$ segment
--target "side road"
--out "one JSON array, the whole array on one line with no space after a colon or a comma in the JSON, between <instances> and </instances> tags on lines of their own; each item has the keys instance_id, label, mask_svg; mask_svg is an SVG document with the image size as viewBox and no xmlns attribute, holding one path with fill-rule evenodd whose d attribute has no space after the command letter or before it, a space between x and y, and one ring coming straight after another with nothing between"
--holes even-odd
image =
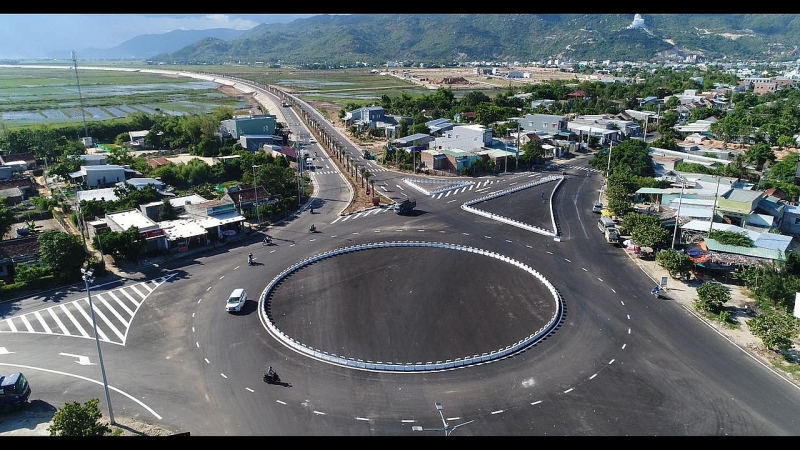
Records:
<instances>
[{"instance_id":1,"label":"side road","mask_svg":"<svg viewBox=\"0 0 800 450\"><path fill-rule=\"evenodd\" d=\"M765 348L761 339L752 334L747 323L752 317L750 313L754 310L755 302L748 294L747 289L741 286L730 284L724 284L730 289L731 300L725 304L725 308L736 322L737 326L731 326L706 317L694 307L694 303L697 298L697 289L704 283L698 279L686 280L677 280L672 278L666 270L659 266L655 260L642 260L633 252L623 248L620 250L625 252L632 264L644 272L653 282L653 286L660 284L663 277L667 278L667 288L661 292L668 300L652 298L652 301L673 301L678 303L705 325L711 328L777 374L788 381L800 386L800 376L777 369L777 363L782 361L781 355ZM592 154L582 154L573 159L554 159L553 163L563 165L573 164L577 160L592 158ZM798 355L800 351L800 338L795 341L791 354ZM797 356L795 356L795 363L800 363ZM607 204L606 198L602 198L603 203Z\"/></svg>"}]
</instances>

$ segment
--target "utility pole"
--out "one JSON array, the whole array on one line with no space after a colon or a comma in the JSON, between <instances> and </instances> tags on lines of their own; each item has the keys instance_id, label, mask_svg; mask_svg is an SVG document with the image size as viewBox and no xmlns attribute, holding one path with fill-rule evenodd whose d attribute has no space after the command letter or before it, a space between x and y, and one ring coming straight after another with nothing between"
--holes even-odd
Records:
<instances>
[{"instance_id":1,"label":"utility pole","mask_svg":"<svg viewBox=\"0 0 800 450\"><path fill-rule=\"evenodd\" d=\"M714 198L714 204L712 208L712 215L710 219L709 232L708 230L709 236L712 231L714 221L715 217L715 212L719 195L719 188L721 177L722 176L718 176L717 179L718 180Z\"/></svg>"},{"instance_id":2,"label":"utility pole","mask_svg":"<svg viewBox=\"0 0 800 450\"><path fill-rule=\"evenodd\" d=\"M681 193L679 199L679 203L675 220L675 223L671 248L674 249L677 231L679 224L680 213L682 202L682 198L684 193L685 183L686 180L679 175L678 176L681 181Z\"/></svg>"},{"instance_id":3,"label":"utility pole","mask_svg":"<svg viewBox=\"0 0 800 450\"><path fill-rule=\"evenodd\" d=\"M84 107L82 97L79 80L78 74L77 63L77 56L75 51L73 49L72 54L72 58L74 65L74 67L76 78L77 87L79 95L79 99L83 121L84 128L85 134L84 136L88 138L88 129L86 123Z\"/></svg>"},{"instance_id":4,"label":"utility pole","mask_svg":"<svg viewBox=\"0 0 800 450\"><path fill-rule=\"evenodd\" d=\"M258 195L256 179L256 168L260 167L260 165L253 165L253 181L255 200L255 205L257 216L257 222L260 226L260 214L258 200Z\"/></svg>"}]
</instances>

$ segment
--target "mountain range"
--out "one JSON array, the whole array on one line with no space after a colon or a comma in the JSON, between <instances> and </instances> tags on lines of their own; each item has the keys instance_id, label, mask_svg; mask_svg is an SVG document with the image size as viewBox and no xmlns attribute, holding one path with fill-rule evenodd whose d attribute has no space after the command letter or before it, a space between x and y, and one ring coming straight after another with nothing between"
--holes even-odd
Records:
<instances>
[{"instance_id":1,"label":"mountain range","mask_svg":"<svg viewBox=\"0 0 800 450\"><path fill-rule=\"evenodd\" d=\"M149 34L137 36L124 42L117 46L105 49L87 48L79 52L82 59L113 60L125 59L134 60L145 60L159 54L174 52L201 40L208 39L228 40L237 38L247 31L224 28L196 30L176 30L161 34Z\"/></svg>"},{"instance_id":2,"label":"mountain range","mask_svg":"<svg viewBox=\"0 0 800 450\"><path fill-rule=\"evenodd\" d=\"M84 59L145 59L167 64L215 64L263 62L268 65L292 65L334 67L358 64L385 65L388 61L432 65L450 65L457 62L488 61L597 60L628 61L681 60L691 55L714 61L735 61L739 60L778 61L796 60L800 40L800 16L791 14L664 14L642 15L608 14L352 14L348 15L318 15L285 23L261 24L249 30L216 29L197 31L174 31L162 34L138 36L111 49L82 51Z\"/></svg>"}]
</instances>

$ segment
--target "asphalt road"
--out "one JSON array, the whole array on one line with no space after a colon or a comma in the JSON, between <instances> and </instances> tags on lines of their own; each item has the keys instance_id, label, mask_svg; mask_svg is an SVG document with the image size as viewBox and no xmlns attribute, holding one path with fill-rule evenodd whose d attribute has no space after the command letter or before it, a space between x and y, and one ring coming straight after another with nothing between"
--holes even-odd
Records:
<instances>
[{"instance_id":1,"label":"asphalt road","mask_svg":"<svg viewBox=\"0 0 800 450\"><path fill-rule=\"evenodd\" d=\"M132 316L106 314L107 323L116 323L121 343L103 342L103 352L114 412L165 424L196 436L419 436L413 425L435 430L444 426L434 404L440 401L444 419L462 436L780 436L797 434L800 392L672 302L654 302L649 293L651 281L618 250L603 241L590 206L597 199L602 177L582 170L578 160L573 167L476 179L470 186L427 197L414 188L414 176L375 170L374 179L386 197L399 198L414 192L418 205L416 213L402 217L385 208L338 216L350 192L335 169L315 171L315 215L306 212L268 231L276 245L263 247L257 234L208 254L161 264L138 280L94 288L101 304L129 296L140 301ZM532 267L556 287L564 303L564 317L546 338L511 356L457 369L417 373L362 370L303 355L268 333L258 299L267 284L287 268L312 255L353 245L385 241L428 241L485 249ZM540 284L510 264L453 250L405 249L360 251L323 260L301 269L278 285L270 304L273 322L299 341L329 353L367 360L426 361L480 354L511 343L535 329L552 311ZM11 319L18 330L1 331L0 369L22 368L32 380L35 400L54 405L95 396L105 403L93 339L22 330L24 316L30 324L50 315L42 309L57 306L53 314L64 317L61 305L79 312L80 288L0 305L2 319ZM550 209L556 217L559 239L463 210L462 203L565 171L568 175L560 185L551 181L479 204L485 210L551 230ZM251 299L240 314L224 313L223 300L234 287L247 288ZM261 374L271 364L284 384L265 385ZM245 259L251 251L259 264L247 267ZM308 234L309 224L316 223L319 233Z\"/></svg>"}]
</instances>

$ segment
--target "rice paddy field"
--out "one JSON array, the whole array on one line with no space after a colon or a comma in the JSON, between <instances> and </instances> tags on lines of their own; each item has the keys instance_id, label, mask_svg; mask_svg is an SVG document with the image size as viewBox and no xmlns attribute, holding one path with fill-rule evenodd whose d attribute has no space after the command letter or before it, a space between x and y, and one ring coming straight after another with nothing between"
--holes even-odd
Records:
<instances>
[{"instance_id":1,"label":"rice paddy field","mask_svg":"<svg viewBox=\"0 0 800 450\"><path fill-rule=\"evenodd\" d=\"M395 98L405 94L413 97L432 94L434 91L405 80L385 74L372 72L369 68L334 70L298 70L283 68L256 68L249 66L152 66L141 63L111 63L79 65L77 70L69 63L62 62L49 66L0 66L0 125L9 128L46 124L56 125L78 122L122 118L138 112L153 114L158 111L172 115L209 113L219 106L229 106L235 109L248 106L245 100L227 96L219 91L217 83L188 77L148 72L154 70L210 73L240 77L263 84L279 85L288 88L305 101L333 103L342 107L350 103L365 105L378 103L383 95ZM500 89L476 89L493 97ZM469 90L453 90L457 98L466 94Z\"/></svg>"},{"instance_id":2,"label":"rice paddy field","mask_svg":"<svg viewBox=\"0 0 800 450\"><path fill-rule=\"evenodd\" d=\"M7 128L44 124L62 124L86 121L106 120L125 117L138 112L152 114L159 110L168 115L196 114L210 112L223 104L235 108L246 105L245 101L226 96L217 90L218 84L186 77L176 77L136 72L124 72L100 70L78 70L77 77L74 68L34 68L0 67L0 122Z\"/></svg>"}]
</instances>

